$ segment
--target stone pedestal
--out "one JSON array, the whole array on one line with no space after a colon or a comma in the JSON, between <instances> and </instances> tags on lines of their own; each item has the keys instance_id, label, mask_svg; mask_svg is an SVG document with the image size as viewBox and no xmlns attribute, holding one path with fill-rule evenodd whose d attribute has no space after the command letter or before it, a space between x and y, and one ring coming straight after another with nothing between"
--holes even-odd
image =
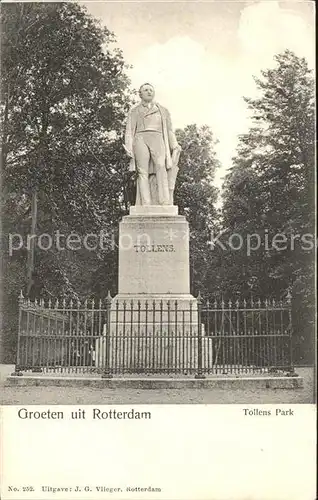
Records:
<instances>
[{"instance_id":1,"label":"stone pedestal","mask_svg":"<svg viewBox=\"0 0 318 500\"><path fill-rule=\"evenodd\" d=\"M192 370L197 363L197 346L198 316L197 301L190 293L189 248L189 226L184 216L178 215L178 208L174 206L135 206L130 208L130 215L124 216L119 228L119 262L118 295L112 299L109 325L105 325L104 334L96 345L96 366L104 366L107 351L110 357L107 363L110 369L122 371L139 369L160 370L176 369L182 366Z\"/></svg>"},{"instance_id":2,"label":"stone pedestal","mask_svg":"<svg viewBox=\"0 0 318 500\"><path fill-rule=\"evenodd\" d=\"M189 227L185 217L177 214L177 206L156 206L138 207L131 207L130 216L125 216L120 224L119 233L119 264L118 299L123 295L131 295L131 298L143 296L147 297L157 295L163 296L170 295L178 296L181 300L183 295L189 295L190 291L189 276Z\"/></svg>"},{"instance_id":3,"label":"stone pedestal","mask_svg":"<svg viewBox=\"0 0 318 500\"><path fill-rule=\"evenodd\" d=\"M119 323L117 327L117 333L123 329L122 323L125 323L125 332L130 329L132 333L150 331L157 332L162 330L167 334L193 331L196 326L197 318L197 301L190 293L189 246L189 226L184 216L178 215L178 206L132 206L130 210L130 215L124 217L119 228L119 262L118 295L112 300L112 324Z\"/></svg>"}]
</instances>

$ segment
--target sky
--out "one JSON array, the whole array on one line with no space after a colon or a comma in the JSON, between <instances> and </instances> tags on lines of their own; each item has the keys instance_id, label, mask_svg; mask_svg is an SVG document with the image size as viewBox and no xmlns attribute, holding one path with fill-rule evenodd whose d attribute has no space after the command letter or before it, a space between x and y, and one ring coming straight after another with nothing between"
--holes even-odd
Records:
<instances>
[{"instance_id":1,"label":"sky","mask_svg":"<svg viewBox=\"0 0 318 500\"><path fill-rule=\"evenodd\" d=\"M156 100L170 110L175 129L193 123L209 125L218 141L216 149L221 166L216 175L215 184L220 187L235 151L239 135L248 129L248 112L242 96L254 96L256 91L253 75L258 76L261 70L274 66L274 55L287 49L293 50L298 55L306 58L310 66L314 68L314 2L302 1L279 2L274 0L258 1L222 1L146 2L122 1L84 3L90 13L116 34L118 46L122 49L126 62L132 66L128 73L135 89L145 82L153 83L156 91Z\"/></svg>"}]
</instances>

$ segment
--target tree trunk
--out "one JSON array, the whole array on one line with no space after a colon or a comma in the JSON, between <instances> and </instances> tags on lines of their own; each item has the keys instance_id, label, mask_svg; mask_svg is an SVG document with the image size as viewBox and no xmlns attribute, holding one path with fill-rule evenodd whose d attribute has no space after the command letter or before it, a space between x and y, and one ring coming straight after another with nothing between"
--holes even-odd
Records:
<instances>
[{"instance_id":1,"label":"tree trunk","mask_svg":"<svg viewBox=\"0 0 318 500\"><path fill-rule=\"evenodd\" d=\"M37 190L35 189L32 194L31 211L31 228L29 242L30 245L28 249L27 275L27 297L29 297L32 289L33 283L33 278L35 259L35 240L37 224Z\"/></svg>"}]
</instances>

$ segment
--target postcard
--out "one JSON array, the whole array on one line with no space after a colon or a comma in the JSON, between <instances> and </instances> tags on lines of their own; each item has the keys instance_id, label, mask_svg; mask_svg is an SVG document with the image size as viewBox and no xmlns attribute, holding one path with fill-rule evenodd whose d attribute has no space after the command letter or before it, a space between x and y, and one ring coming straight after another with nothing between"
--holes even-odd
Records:
<instances>
[{"instance_id":1,"label":"postcard","mask_svg":"<svg viewBox=\"0 0 318 500\"><path fill-rule=\"evenodd\" d=\"M313 500L315 493L316 344L315 337L315 100L314 3L307 1L119 1L3 2L1 9L1 61L2 223L3 235L1 359L1 499L6 500L94 499L231 500Z\"/></svg>"}]
</instances>

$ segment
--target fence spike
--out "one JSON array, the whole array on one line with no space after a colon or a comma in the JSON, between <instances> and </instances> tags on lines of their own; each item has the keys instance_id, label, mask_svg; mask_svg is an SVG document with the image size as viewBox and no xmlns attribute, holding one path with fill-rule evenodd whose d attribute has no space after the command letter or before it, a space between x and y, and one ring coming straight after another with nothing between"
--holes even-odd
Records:
<instances>
[{"instance_id":1,"label":"fence spike","mask_svg":"<svg viewBox=\"0 0 318 500\"><path fill-rule=\"evenodd\" d=\"M22 289L20 291L19 298L22 299L24 298L23 294Z\"/></svg>"},{"instance_id":2,"label":"fence spike","mask_svg":"<svg viewBox=\"0 0 318 500\"><path fill-rule=\"evenodd\" d=\"M110 290L108 290L107 297L108 300L111 300L112 299L111 295Z\"/></svg>"},{"instance_id":3,"label":"fence spike","mask_svg":"<svg viewBox=\"0 0 318 500\"><path fill-rule=\"evenodd\" d=\"M218 305L217 300L216 298L214 301L214 308L217 309Z\"/></svg>"},{"instance_id":4,"label":"fence spike","mask_svg":"<svg viewBox=\"0 0 318 500\"><path fill-rule=\"evenodd\" d=\"M51 297L49 297L48 304L48 308L51 309L52 305L52 301Z\"/></svg>"},{"instance_id":5,"label":"fence spike","mask_svg":"<svg viewBox=\"0 0 318 500\"><path fill-rule=\"evenodd\" d=\"M233 308L232 307L232 302L230 298L228 302L229 309Z\"/></svg>"},{"instance_id":6,"label":"fence spike","mask_svg":"<svg viewBox=\"0 0 318 500\"><path fill-rule=\"evenodd\" d=\"M266 297L265 302L265 307L268 308L268 300Z\"/></svg>"},{"instance_id":7,"label":"fence spike","mask_svg":"<svg viewBox=\"0 0 318 500\"><path fill-rule=\"evenodd\" d=\"M292 294L291 293L290 288L288 288L288 293L287 291L286 299L288 303L291 303L292 298Z\"/></svg>"},{"instance_id":8,"label":"fence spike","mask_svg":"<svg viewBox=\"0 0 318 500\"><path fill-rule=\"evenodd\" d=\"M224 309L224 305L225 305L223 297L222 296L221 305L222 309Z\"/></svg>"},{"instance_id":9,"label":"fence spike","mask_svg":"<svg viewBox=\"0 0 318 500\"><path fill-rule=\"evenodd\" d=\"M95 309L95 300L93 296L92 303L92 309ZM86 309L86 306L85 307Z\"/></svg>"},{"instance_id":10,"label":"fence spike","mask_svg":"<svg viewBox=\"0 0 318 500\"><path fill-rule=\"evenodd\" d=\"M237 299L235 303L237 310L239 308L240 302L239 304L239 299Z\"/></svg>"},{"instance_id":11,"label":"fence spike","mask_svg":"<svg viewBox=\"0 0 318 500\"><path fill-rule=\"evenodd\" d=\"M258 307L261 308L261 299L259 298L257 302Z\"/></svg>"},{"instance_id":12,"label":"fence spike","mask_svg":"<svg viewBox=\"0 0 318 500\"><path fill-rule=\"evenodd\" d=\"M55 309L58 309L59 305L59 303L58 299L56 299L55 304Z\"/></svg>"},{"instance_id":13,"label":"fence spike","mask_svg":"<svg viewBox=\"0 0 318 500\"><path fill-rule=\"evenodd\" d=\"M243 305L245 309L247 306L247 302L245 298L243 300Z\"/></svg>"}]
</instances>

